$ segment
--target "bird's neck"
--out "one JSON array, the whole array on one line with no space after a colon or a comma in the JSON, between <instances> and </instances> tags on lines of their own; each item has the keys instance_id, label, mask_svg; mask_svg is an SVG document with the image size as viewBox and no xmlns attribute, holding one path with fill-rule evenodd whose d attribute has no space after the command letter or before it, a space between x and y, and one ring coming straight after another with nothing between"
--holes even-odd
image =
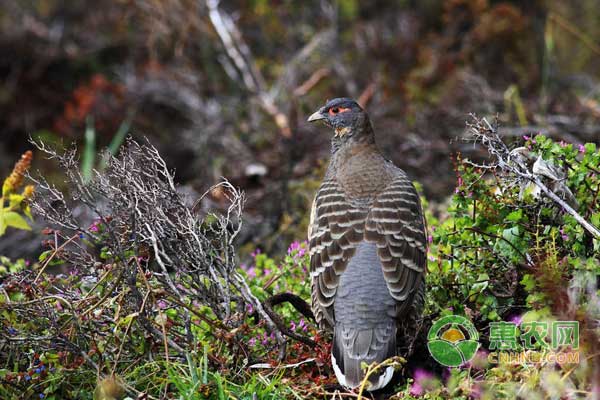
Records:
<instances>
[{"instance_id":1,"label":"bird's neck","mask_svg":"<svg viewBox=\"0 0 600 400\"><path fill-rule=\"evenodd\" d=\"M332 156L331 162L327 172L328 177L335 180L348 199L357 202L356 204L369 205L373 200L373 194L378 192L385 184L389 179L388 172L385 166L385 159L376 145L372 135L370 137L358 138L359 140L343 143L339 148Z\"/></svg>"},{"instance_id":2,"label":"bird's neck","mask_svg":"<svg viewBox=\"0 0 600 400\"><path fill-rule=\"evenodd\" d=\"M368 158L381 158L380 152L376 144L373 131L369 124L365 131L353 133L350 137L334 137L332 140L332 148L331 167L333 171L339 171L351 164L360 164Z\"/></svg>"},{"instance_id":3,"label":"bird's neck","mask_svg":"<svg viewBox=\"0 0 600 400\"><path fill-rule=\"evenodd\" d=\"M375 137L371 124L367 121L364 126L356 128L343 128L335 130L335 134L332 138L332 153L334 158L341 153L353 152L354 148L360 148L371 145L375 146Z\"/></svg>"}]
</instances>

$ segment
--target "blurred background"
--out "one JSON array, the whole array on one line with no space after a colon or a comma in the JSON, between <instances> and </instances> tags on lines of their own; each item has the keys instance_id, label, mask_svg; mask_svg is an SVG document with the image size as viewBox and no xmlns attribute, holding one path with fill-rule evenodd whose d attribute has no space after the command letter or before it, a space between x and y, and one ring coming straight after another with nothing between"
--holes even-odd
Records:
<instances>
[{"instance_id":1,"label":"blurred background","mask_svg":"<svg viewBox=\"0 0 600 400\"><path fill-rule=\"evenodd\" d=\"M108 146L116 152L127 133L139 140L146 138L158 148L176 174L179 184L193 199L224 177L247 193L245 231L241 238L242 254L258 246L273 253L282 252L293 239L304 240L308 210L328 159L330 134L326 128L307 124L306 117L332 97L355 97L370 113L382 151L423 186L423 192L433 205L442 204L454 189L453 153L477 158L474 147L461 140L470 113L499 118L503 134L512 139L539 132L576 143L600 140L600 0L561 1L408 0L363 2L356 0L298 2L266 0L232 1L161 0L31 1L0 1L0 176L6 177L22 152L30 148L29 137L64 147L74 142L82 149L82 173L100 166L98 151ZM15 232L0 239L0 253L13 258L39 254L39 241L35 233ZM61 172L55 164L34 155L34 166L61 186ZM213 192L206 207L223 204L221 193Z\"/></svg>"}]
</instances>

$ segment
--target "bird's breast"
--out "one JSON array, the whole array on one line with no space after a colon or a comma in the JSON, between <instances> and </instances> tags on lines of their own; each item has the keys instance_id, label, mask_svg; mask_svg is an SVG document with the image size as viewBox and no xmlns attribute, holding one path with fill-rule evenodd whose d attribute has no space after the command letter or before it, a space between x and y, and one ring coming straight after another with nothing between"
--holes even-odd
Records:
<instances>
[{"instance_id":1,"label":"bird's breast","mask_svg":"<svg viewBox=\"0 0 600 400\"><path fill-rule=\"evenodd\" d=\"M350 159L343 165L339 168L337 179L341 188L350 200L360 200L364 202L370 202L386 185L389 180L387 172L380 163L374 163L366 157L356 157Z\"/></svg>"}]
</instances>

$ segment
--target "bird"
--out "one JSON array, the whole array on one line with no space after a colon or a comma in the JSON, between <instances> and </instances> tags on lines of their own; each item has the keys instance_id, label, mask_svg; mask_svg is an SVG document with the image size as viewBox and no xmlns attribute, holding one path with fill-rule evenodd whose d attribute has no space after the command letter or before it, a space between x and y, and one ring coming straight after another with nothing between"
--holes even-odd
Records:
<instances>
[{"instance_id":1,"label":"bird","mask_svg":"<svg viewBox=\"0 0 600 400\"><path fill-rule=\"evenodd\" d=\"M384 157L376 143L374 130L367 112L355 101L349 98L337 98L327 102L308 118L308 122L320 121L333 129L330 160L325 175L312 203L308 233L310 261L311 307L320 331L333 332L331 359L336 378L341 385L350 389L359 387L365 375L361 363L380 362L397 355L399 338L407 324L414 324L421 314L424 300L426 265L426 223L418 193L406 173ZM389 366L370 376L367 389L371 391L382 389L392 380L394 369Z\"/></svg>"}]
</instances>

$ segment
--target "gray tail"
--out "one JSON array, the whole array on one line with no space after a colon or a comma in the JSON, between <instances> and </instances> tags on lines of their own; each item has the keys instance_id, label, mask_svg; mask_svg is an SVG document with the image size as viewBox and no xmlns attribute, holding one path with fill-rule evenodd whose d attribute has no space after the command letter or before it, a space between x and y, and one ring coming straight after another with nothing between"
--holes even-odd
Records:
<instances>
[{"instance_id":1,"label":"gray tail","mask_svg":"<svg viewBox=\"0 0 600 400\"><path fill-rule=\"evenodd\" d=\"M374 362L381 362L396 355L396 324L391 320L389 323L377 326L371 329L360 329L344 325L339 323L335 325L332 352L332 361L335 373L340 384L349 388L354 388L360 385L365 375L360 365L364 362L368 365ZM383 388L388 384L392 377L394 371L392 367L388 367L374 374L369 377L370 385L367 389L371 391Z\"/></svg>"}]
</instances>

